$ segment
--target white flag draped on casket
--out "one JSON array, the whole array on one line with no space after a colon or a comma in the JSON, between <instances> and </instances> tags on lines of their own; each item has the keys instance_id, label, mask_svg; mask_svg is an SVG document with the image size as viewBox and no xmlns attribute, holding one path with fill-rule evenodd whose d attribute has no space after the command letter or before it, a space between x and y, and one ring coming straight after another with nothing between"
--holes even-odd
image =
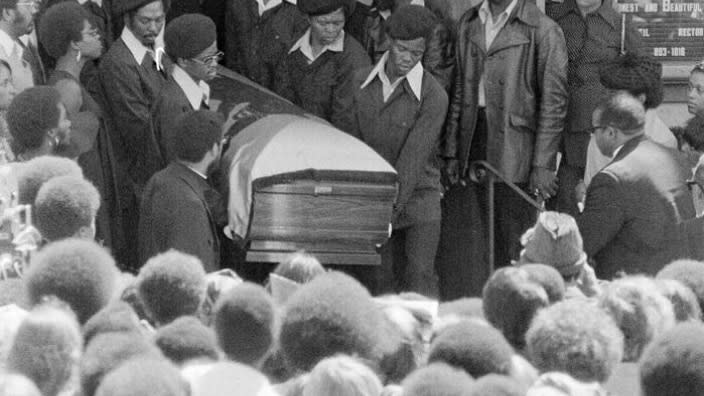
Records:
<instances>
[{"instance_id":1,"label":"white flag draped on casket","mask_svg":"<svg viewBox=\"0 0 704 396\"><path fill-rule=\"evenodd\" d=\"M229 226L234 233L242 238L246 238L249 227L253 190L253 185L257 180L304 171L308 174L325 174L326 179L330 177L344 179L348 177L359 178L360 175L367 175L371 178L396 178L396 172L391 165L363 142L325 123L301 116L286 114L273 114L265 117L244 128L232 138L227 156L231 160L229 168L229 199L228 206Z\"/></svg>"}]
</instances>

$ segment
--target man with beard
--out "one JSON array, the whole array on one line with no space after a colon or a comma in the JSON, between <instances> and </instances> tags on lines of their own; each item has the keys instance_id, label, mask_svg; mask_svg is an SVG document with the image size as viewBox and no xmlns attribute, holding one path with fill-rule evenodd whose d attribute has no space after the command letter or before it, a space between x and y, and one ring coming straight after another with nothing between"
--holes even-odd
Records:
<instances>
[{"instance_id":1,"label":"man with beard","mask_svg":"<svg viewBox=\"0 0 704 396\"><path fill-rule=\"evenodd\" d=\"M176 18L167 25L164 37L167 53L175 63L169 73L169 79L156 100L152 110L152 121L155 135L160 147L161 155L167 162L173 160L174 156L167 144L176 127L175 122L179 115L193 110L208 109L210 86L206 83L214 78L217 72L218 61L222 53L218 51L216 39L216 27L212 20L204 15L196 14L186 14Z\"/></svg>"},{"instance_id":2,"label":"man with beard","mask_svg":"<svg viewBox=\"0 0 704 396\"><path fill-rule=\"evenodd\" d=\"M215 217L209 205L212 189L208 182L208 168L219 158L223 119L216 113L205 110L199 110L186 113L177 119L176 126L169 138L175 159L164 169L156 173L149 181L145 188L141 206L139 228L139 256L141 264L156 254L173 249L196 256L200 259L207 273L220 269L220 245Z\"/></svg>"},{"instance_id":3,"label":"man with beard","mask_svg":"<svg viewBox=\"0 0 704 396\"><path fill-rule=\"evenodd\" d=\"M10 66L12 71L13 83L18 92L35 85L34 77L35 73L32 69L31 63L25 60L35 55L29 53L25 54L25 51L29 51L24 44L19 39L21 36L29 34L34 30L34 20L39 8L40 1L32 0L0 0L0 10L2 13L0 16L0 59L5 60Z\"/></svg>"}]
</instances>

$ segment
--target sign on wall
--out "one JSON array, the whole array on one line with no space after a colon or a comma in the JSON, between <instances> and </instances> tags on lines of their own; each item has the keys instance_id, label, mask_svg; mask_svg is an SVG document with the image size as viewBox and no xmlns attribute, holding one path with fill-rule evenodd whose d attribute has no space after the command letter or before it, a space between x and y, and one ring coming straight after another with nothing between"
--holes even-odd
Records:
<instances>
[{"instance_id":1,"label":"sign on wall","mask_svg":"<svg viewBox=\"0 0 704 396\"><path fill-rule=\"evenodd\" d=\"M704 0L686 0L682 1L674 0L614 0L618 2L614 6L617 10L628 15L629 23L641 33L646 51L661 61L682 61L694 63L704 59Z\"/></svg>"}]
</instances>

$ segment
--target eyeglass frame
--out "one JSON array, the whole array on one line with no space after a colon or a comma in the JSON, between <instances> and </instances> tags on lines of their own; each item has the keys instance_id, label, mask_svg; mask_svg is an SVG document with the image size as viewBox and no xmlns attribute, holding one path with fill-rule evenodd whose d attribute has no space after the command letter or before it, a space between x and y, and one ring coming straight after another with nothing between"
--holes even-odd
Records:
<instances>
[{"instance_id":1,"label":"eyeglass frame","mask_svg":"<svg viewBox=\"0 0 704 396\"><path fill-rule=\"evenodd\" d=\"M204 58L205 59L192 58L193 61L200 63L204 65L212 65L214 60L216 65L224 57L224 53L222 51L218 51L213 55L211 55Z\"/></svg>"},{"instance_id":2,"label":"eyeglass frame","mask_svg":"<svg viewBox=\"0 0 704 396\"><path fill-rule=\"evenodd\" d=\"M590 135L594 135L596 131L600 129L604 129L608 127L610 127L610 125L596 125L598 126L593 126L586 129L585 131L589 132Z\"/></svg>"}]
</instances>

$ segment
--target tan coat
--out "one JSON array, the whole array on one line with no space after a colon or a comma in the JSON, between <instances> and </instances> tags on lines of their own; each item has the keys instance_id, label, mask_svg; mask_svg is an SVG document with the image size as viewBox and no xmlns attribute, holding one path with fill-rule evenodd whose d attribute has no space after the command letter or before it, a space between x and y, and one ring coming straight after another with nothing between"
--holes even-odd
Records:
<instances>
[{"instance_id":1,"label":"tan coat","mask_svg":"<svg viewBox=\"0 0 704 396\"><path fill-rule=\"evenodd\" d=\"M543 167L553 169L565 120L567 105L566 79L568 58L563 33L557 24L546 16L531 1L519 0L506 24L497 35L488 51L485 47L484 27L479 17L479 6L471 9L463 16L458 26L456 74L453 93L450 102L443 153L445 157L459 159L463 175L469 162L470 145L476 125L479 81L482 71L486 69L486 112L488 129L487 150L487 160L501 171L509 180L519 183L527 182L532 167Z\"/></svg>"}]
</instances>

